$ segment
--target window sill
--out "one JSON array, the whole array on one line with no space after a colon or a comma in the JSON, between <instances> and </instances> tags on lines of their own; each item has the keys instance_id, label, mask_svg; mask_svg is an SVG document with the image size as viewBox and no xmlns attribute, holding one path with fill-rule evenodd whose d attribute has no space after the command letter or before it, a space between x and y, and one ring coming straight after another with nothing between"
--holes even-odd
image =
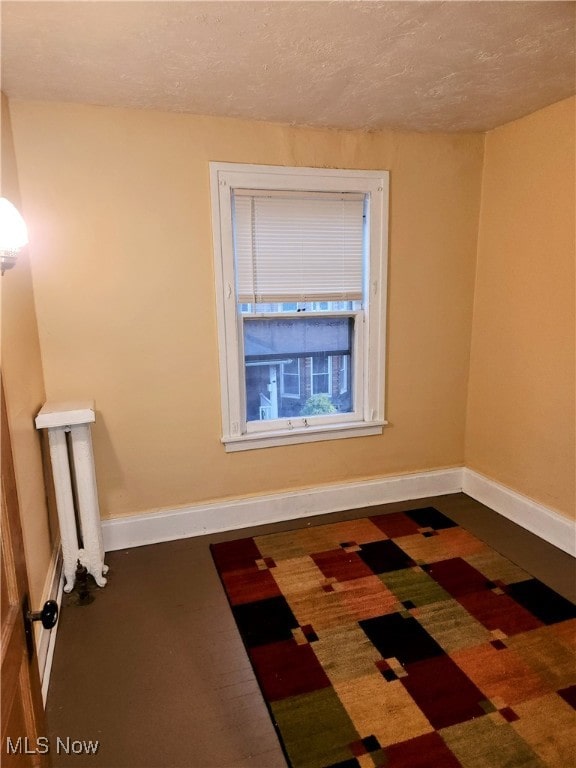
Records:
<instances>
[{"instance_id":1,"label":"window sill","mask_svg":"<svg viewBox=\"0 0 576 768\"><path fill-rule=\"evenodd\" d=\"M245 434L240 436L226 436L222 438L226 452L233 452L266 448L283 445L289 445L313 442L368 436L382 434L386 421L374 421L372 422L361 422L346 424L338 424L319 427L310 427L302 429L284 430L264 434L260 433Z\"/></svg>"}]
</instances>

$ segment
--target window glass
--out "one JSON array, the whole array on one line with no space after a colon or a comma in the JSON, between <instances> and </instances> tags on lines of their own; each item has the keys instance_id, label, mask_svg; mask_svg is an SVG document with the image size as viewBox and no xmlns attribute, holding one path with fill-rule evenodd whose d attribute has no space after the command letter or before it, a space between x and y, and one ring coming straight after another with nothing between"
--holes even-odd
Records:
<instances>
[{"instance_id":1,"label":"window glass","mask_svg":"<svg viewBox=\"0 0 576 768\"><path fill-rule=\"evenodd\" d=\"M333 375L333 371L340 372L343 366L342 359L351 359L354 333L354 317L311 317L303 315L289 318L259 317L252 316L243 320L246 405L246 422L301 416L322 416L350 412L352 408L351 390L348 384L343 390L338 376Z\"/></svg>"}]
</instances>

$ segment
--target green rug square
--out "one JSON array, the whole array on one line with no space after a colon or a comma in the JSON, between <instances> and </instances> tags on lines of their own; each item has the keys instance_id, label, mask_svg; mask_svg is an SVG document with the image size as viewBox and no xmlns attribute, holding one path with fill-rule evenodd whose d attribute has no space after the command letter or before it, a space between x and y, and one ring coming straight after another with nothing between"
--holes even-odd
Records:
<instances>
[{"instance_id":1,"label":"green rug square","mask_svg":"<svg viewBox=\"0 0 576 768\"><path fill-rule=\"evenodd\" d=\"M405 568L381 574L378 576L388 589L397 597L400 602L409 601L416 607L445 600L452 600L451 596L432 578L422 570L410 568Z\"/></svg>"},{"instance_id":2,"label":"green rug square","mask_svg":"<svg viewBox=\"0 0 576 768\"><path fill-rule=\"evenodd\" d=\"M358 741L360 737L333 688L326 688L310 693L285 699L271 704L273 716L282 734L286 750L294 768L321 768L351 759L353 755L348 746L352 743Z\"/></svg>"},{"instance_id":3,"label":"green rug square","mask_svg":"<svg viewBox=\"0 0 576 768\"><path fill-rule=\"evenodd\" d=\"M488 715L440 730L440 735L464 768L544 768L545 765L521 736L508 724L495 722L494 715Z\"/></svg>"}]
</instances>

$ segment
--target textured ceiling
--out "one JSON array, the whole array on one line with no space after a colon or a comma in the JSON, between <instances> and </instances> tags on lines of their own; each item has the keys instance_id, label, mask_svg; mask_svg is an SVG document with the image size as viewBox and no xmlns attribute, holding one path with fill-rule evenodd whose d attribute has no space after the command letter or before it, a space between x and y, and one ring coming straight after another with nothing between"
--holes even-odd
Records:
<instances>
[{"instance_id":1,"label":"textured ceiling","mask_svg":"<svg viewBox=\"0 0 576 768\"><path fill-rule=\"evenodd\" d=\"M524 115L575 93L575 2L470 1L466 2L283 1L141 2L26 2L2 2L2 88L10 98L56 100L249 118L308 125L366 129L393 128L422 131L483 131Z\"/></svg>"}]
</instances>

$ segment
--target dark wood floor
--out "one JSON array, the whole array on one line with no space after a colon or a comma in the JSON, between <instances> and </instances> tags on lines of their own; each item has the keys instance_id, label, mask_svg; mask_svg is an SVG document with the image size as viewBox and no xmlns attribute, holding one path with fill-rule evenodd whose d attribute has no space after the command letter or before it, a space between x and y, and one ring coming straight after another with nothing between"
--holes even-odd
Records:
<instances>
[{"instance_id":1,"label":"dark wood floor","mask_svg":"<svg viewBox=\"0 0 576 768\"><path fill-rule=\"evenodd\" d=\"M47 705L54 768L74 767L115 768L285 768L286 763L240 639L208 548L209 543L262 533L433 505L567 598L576 602L575 560L461 493L453 495L373 507L272 525L109 553L105 559L110 567L109 585L97 591L94 603L84 606L75 605L73 595L62 608ZM98 753L91 756L54 754L55 738L100 741Z\"/></svg>"}]
</instances>

